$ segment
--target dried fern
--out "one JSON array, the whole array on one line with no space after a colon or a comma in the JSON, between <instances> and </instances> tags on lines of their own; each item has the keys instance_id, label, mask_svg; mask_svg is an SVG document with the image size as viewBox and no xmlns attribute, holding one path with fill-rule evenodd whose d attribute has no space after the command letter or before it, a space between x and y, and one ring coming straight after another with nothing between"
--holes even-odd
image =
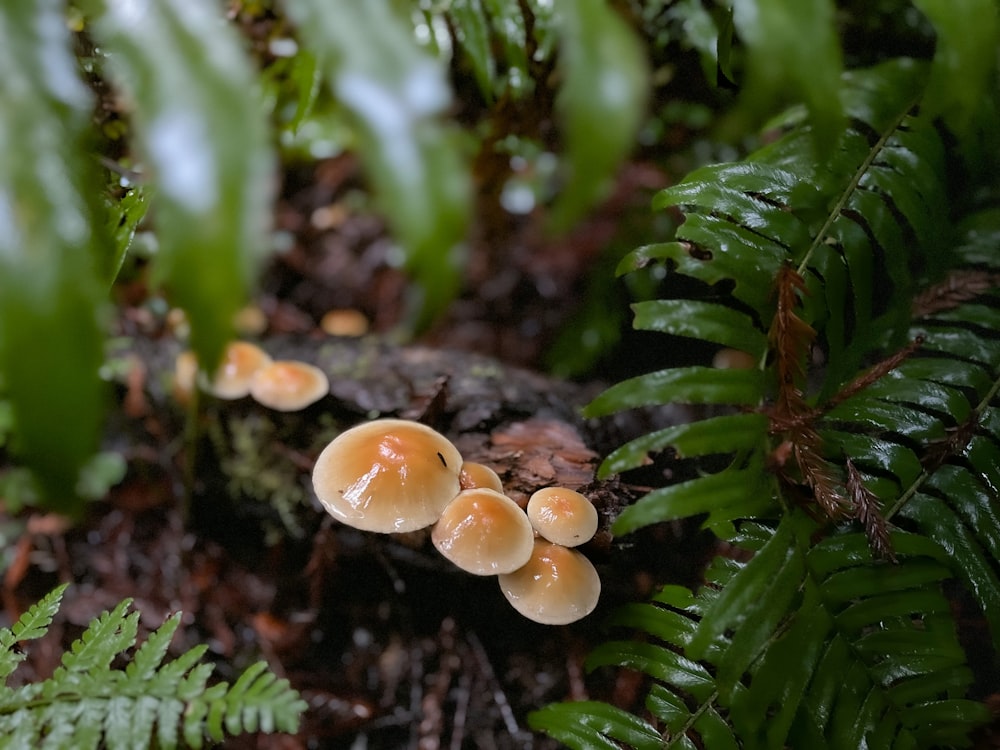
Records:
<instances>
[{"instance_id":1,"label":"dried fern","mask_svg":"<svg viewBox=\"0 0 1000 750\"><path fill-rule=\"evenodd\" d=\"M127 599L96 618L63 656L61 664L49 679L15 688L0 686L0 748L65 748L74 750L103 747L113 749L202 747L206 741L219 742L226 736L249 732L295 732L305 704L284 679L278 679L262 661L250 666L231 687L223 681L209 685L213 665L199 663L207 648L199 645L170 661L164 662L171 639L180 622L181 613L174 614L131 654L125 669L112 668L112 662L136 644L138 612L128 612L131 602ZM0 629L0 676L9 677L26 655L17 644L44 637L56 613L66 586L60 586L32 607L9 629Z\"/></svg>"},{"instance_id":2,"label":"dried fern","mask_svg":"<svg viewBox=\"0 0 1000 750\"><path fill-rule=\"evenodd\" d=\"M645 672L652 680L641 715L593 702L552 705L532 715L531 724L575 748L736 747L920 748L965 746L989 714L969 694L973 680L944 584L957 578L972 595L1000 643L1000 423L997 394L1000 383L1000 213L976 212L961 227L952 225L945 169L947 146L938 128L914 107L926 85L926 70L908 60L845 74L842 101L850 123L832 157L817 163L809 122L794 116L783 120L784 135L740 162L704 167L658 196L657 207L679 207L686 216L675 241L638 249L622 263L623 273L655 263L702 283L690 297L637 303L635 326L741 349L759 364L748 371L678 366L613 385L587 407L591 417L643 405L676 402L713 406L707 418L645 435L612 452L600 469L603 476L635 469L666 447L702 466L698 477L654 490L621 513L612 528L620 536L650 524L693 517L742 553L714 560L698 593L667 586L648 603L627 606L611 619L619 638L600 645L589 657L588 668L625 667Z\"/></svg>"}]
</instances>

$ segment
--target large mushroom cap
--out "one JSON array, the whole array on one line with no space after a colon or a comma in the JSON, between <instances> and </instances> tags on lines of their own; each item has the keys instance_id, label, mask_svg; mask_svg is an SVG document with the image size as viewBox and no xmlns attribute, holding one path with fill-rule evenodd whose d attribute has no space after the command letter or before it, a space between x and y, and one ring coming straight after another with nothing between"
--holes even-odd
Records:
<instances>
[{"instance_id":1,"label":"large mushroom cap","mask_svg":"<svg viewBox=\"0 0 1000 750\"><path fill-rule=\"evenodd\" d=\"M532 552L534 536L531 526L522 510L513 500L494 490L486 488L475 488L462 491L445 509L432 531L432 541L440 553L461 569L477 575L488 575L511 572L526 564Z\"/></svg>"},{"instance_id":2,"label":"large mushroom cap","mask_svg":"<svg viewBox=\"0 0 1000 750\"><path fill-rule=\"evenodd\" d=\"M254 400L267 407L279 411L288 412L301 410L327 395L329 391L329 380L324 371L311 364L295 360L279 360L265 365L255 372L250 383L249 393Z\"/></svg>"},{"instance_id":3,"label":"large mushroom cap","mask_svg":"<svg viewBox=\"0 0 1000 750\"><path fill-rule=\"evenodd\" d=\"M590 500L580 493L566 488L558 487L549 487L537 491L530 496L526 509L527 515L533 528L543 537L549 541L569 547L579 546L593 538L598 528L598 514Z\"/></svg>"},{"instance_id":4,"label":"large mushroom cap","mask_svg":"<svg viewBox=\"0 0 1000 750\"><path fill-rule=\"evenodd\" d=\"M514 608L525 617L543 624L560 625L574 622L593 612L599 599L601 584L597 571L587 558L578 551L536 538L529 562L514 572L498 576L501 591Z\"/></svg>"},{"instance_id":5,"label":"large mushroom cap","mask_svg":"<svg viewBox=\"0 0 1000 750\"><path fill-rule=\"evenodd\" d=\"M452 443L436 431L419 423L396 419L382 419L362 424L343 432L324 449L316 461L312 477L316 495L329 513L343 523L362 530L389 533L412 531L434 524L444 509L459 493L459 472L463 459Z\"/></svg>"}]
</instances>

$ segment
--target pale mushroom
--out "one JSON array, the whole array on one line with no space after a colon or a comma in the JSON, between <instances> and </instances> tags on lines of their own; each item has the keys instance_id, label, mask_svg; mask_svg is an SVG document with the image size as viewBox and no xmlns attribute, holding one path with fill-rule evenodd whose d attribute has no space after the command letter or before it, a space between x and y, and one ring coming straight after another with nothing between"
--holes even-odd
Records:
<instances>
[{"instance_id":1,"label":"pale mushroom","mask_svg":"<svg viewBox=\"0 0 1000 750\"><path fill-rule=\"evenodd\" d=\"M601 587L600 579L592 563L578 551L536 538L530 559L526 565L511 573L498 575L501 591L514 608L525 617L541 624L558 625L572 623L591 613L598 603Z\"/></svg>"},{"instance_id":2,"label":"pale mushroom","mask_svg":"<svg viewBox=\"0 0 1000 750\"><path fill-rule=\"evenodd\" d=\"M598 529L598 514L590 500L580 493L566 488L558 487L549 487L537 491L530 496L526 510L527 516L534 530L548 541L569 547L577 546L591 540Z\"/></svg>"},{"instance_id":3,"label":"pale mushroom","mask_svg":"<svg viewBox=\"0 0 1000 750\"><path fill-rule=\"evenodd\" d=\"M435 523L444 509L460 492L459 475L462 459L456 447L445 437L431 428L416 422L397 419L381 419L359 425L340 434L320 453L311 476L317 497L331 515L347 525L364 530L384 533L414 531Z\"/></svg>"},{"instance_id":4,"label":"pale mushroom","mask_svg":"<svg viewBox=\"0 0 1000 750\"><path fill-rule=\"evenodd\" d=\"M228 344L224 352L222 360L209 383L203 387L216 398L228 400L238 399L247 396L250 391L251 382L258 370L272 363L272 358L259 347L251 343L242 341L235 341Z\"/></svg>"},{"instance_id":5,"label":"pale mushroom","mask_svg":"<svg viewBox=\"0 0 1000 750\"><path fill-rule=\"evenodd\" d=\"M329 392L329 380L324 371L310 364L294 360L279 360L262 367L254 374L249 387L250 396L259 403L277 411L289 412L301 410L322 398Z\"/></svg>"},{"instance_id":6,"label":"pale mushroom","mask_svg":"<svg viewBox=\"0 0 1000 750\"><path fill-rule=\"evenodd\" d=\"M342 337L358 337L363 336L369 331L369 322L366 316L360 310L352 309L333 309L324 314L320 321L320 327L327 335Z\"/></svg>"},{"instance_id":7,"label":"pale mushroom","mask_svg":"<svg viewBox=\"0 0 1000 750\"><path fill-rule=\"evenodd\" d=\"M465 461L462 466L460 474L461 489L485 488L490 489L503 493L503 487L501 479L493 469L481 463Z\"/></svg>"},{"instance_id":8,"label":"pale mushroom","mask_svg":"<svg viewBox=\"0 0 1000 750\"><path fill-rule=\"evenodd\" d=\"M194 351L186 350L179 353L175 361L171 392L176 401L182 404L189 404L196 388L198 372L198 364Z\"/></svg>"},{"instance_id":9,"label":"pale mushroom","mask_svg":"<svg viewBox=\"0 0 1000 750\"><path fill-rule=\"evenodd\" d=\"M431 533L432 542L441 554L461 569L476 575L490 575L511 572L526 564L532 552L534 536L531 526L520 507L512 500L492 489L476 488L462 491L444 510Z\"/></svg>"}]
</instances>

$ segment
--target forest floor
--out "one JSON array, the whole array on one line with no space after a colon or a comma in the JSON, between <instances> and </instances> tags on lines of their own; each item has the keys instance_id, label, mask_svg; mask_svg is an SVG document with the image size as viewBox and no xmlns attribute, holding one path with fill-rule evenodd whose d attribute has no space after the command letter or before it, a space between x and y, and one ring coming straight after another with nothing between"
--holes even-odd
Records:
<instances>
[{"instance_id":1,"label":"forest floor","mask_svg":"<svg viewBox=\"0 0 1000 750\"><path fill-rule=\"evenodd\" d=\"M209 405L197 459L192 459L189 426L163 384L180 344L173 320L138 268L118 296L118 332L136 355L119 385L105 444L128 458L127 475L76 524L40 512L1 519L10 534L2 595L10 619L61 581L72 583L51 636L35 645L16 678L28 681L51 673L63 648L98 614L130 596L147 633L178 609L186 615L173 646L178 651L205 642L219 678L230 679L260 657L302 693L309 706L298 735L234 737L227 748L546 748L551 741L527 729L529 711L562 699L603 698L628 707L641 699L640 679L629 673L585 673L584 657L604 636L599 625L615 605L643 598L662 582L692 582L708 552L705 538L680 525L612 540L606 528L617 510L672 469L657 465L631 483L593 481L598 459L645 424L583 421L577 411L610 378L637 372L664 355L622 330L623 344L595 360L583 383L542 377L554 342L583 304L620 305L620 298L594 299L592 280L609 269L606 247L622 242L622 226L649 222L649 197L665 180L653 169L636 164L623 171L618 191L570 237L546 239L533 217L488 210L474 233L465 289L433 329L412 345L397 346L380 337L394 329L406 314L406 277L394 266L392 245L380 220L352 207L359 183L357 163L346 156L288 173L277 209L277 235L286 245L264 274L256 304L263 314L255 334L265 348L315 360L329 339L318 326L329 309L354 309L369 322L370 337L345 341L345 352L382 359L398 386L393 390L377 364L362 375L346 374L321 408L344 423L378 413L438 422L468 459L493 464L518 500L542 485L582 487L601 512L601 532L582 550L597 566L605 588L598 611L576 624L554 627L535 624L510 609L493 578L466 575L445 564L424 535L383 536L358 532L333 522L306 493L313 449L286 438L298 421L267 423L266 450L287 459L290 492L274 490L268 473L234 476L238 450L218 445L243 439L238 426L265 424L242 405ZM460 367L492 372L489 392L462 383ZM649 420L678 420L684 415L669 411L646 415ZM321 422L329 416L312 409L305 418Z\"/></svg>"}]
</instances>

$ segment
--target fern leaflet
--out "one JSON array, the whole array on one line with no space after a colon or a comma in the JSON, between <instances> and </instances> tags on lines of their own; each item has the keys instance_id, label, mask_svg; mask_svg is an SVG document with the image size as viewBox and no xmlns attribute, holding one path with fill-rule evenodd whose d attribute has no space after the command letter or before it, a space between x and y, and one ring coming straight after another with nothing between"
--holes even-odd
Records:
<instances>
[{"instance_id":1,"label":"fern leaflet","mask_svg":"<svg viewBox=\"0 0 1000 750\"><path fill-rule=\"evenodd\" d=\"M202 747L207 739L218 743L227 736L248 732L295 732L305 704L286 680L277 678L262 661L250 666L231 687L225 681L208 686L212 665L198 663L206 649L200 645L164 663L171 638L180 624L180 613L173 615L137 648L124 670L112 669L112 661L136 643L138 612L129 612L130 600L126 600L96 618L63 656L61 665L49 679L17 688L0 687L0 748L104 748L128 750L138 747ZM43 636L54 616L66 587L61 586L27 611L12 629L0 629L0 658L10 661L14 642Z\"/></svg>"}]
</instances>

